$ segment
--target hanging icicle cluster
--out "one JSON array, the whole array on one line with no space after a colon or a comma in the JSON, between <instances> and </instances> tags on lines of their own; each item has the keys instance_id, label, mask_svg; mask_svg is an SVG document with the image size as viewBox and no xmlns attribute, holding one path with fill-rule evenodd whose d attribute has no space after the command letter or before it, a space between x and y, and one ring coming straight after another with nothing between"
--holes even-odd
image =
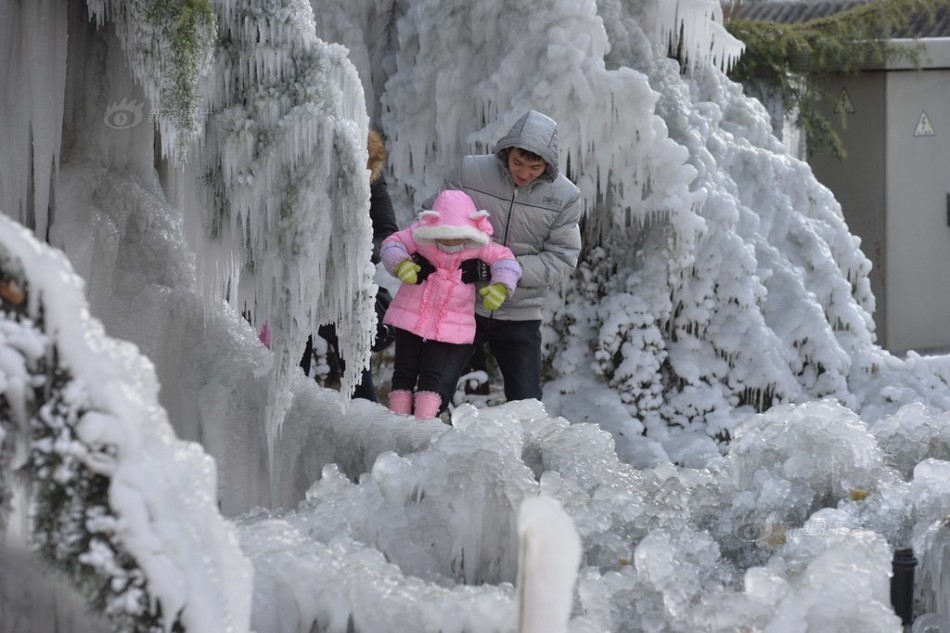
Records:
<instances>
[{"instance_id":1,"label":"hanging icicle cluster","mask_svg":"<svg viewBox=\"0 0 950 633\"><path fill-rule=\"evenodd\" d=\"M343 356L356 367L367 362L374 322L368 173L366 169L367 120L362 85L343 47L327 45L316 38L311 6L303 0L264 3L197 0L175 3L159 0L138 0L132 3L92 0L89 9L101 20L111 20L127 54L135 77L142 83L158 122L163 154L185 160L184 173L201 174L200 179L177 178L178 199L184 201L186 225L202 227L197 238L199 285L212 302L225 297L259 327L269 326L275 361L269 380L266 428L270 448L290 402L287 384L307 337L322 323L336 322ZM346 372L341 389L348 395L356 385L360 372ZM198 150L190 153L188 142L198 136Z\"/></svg>"},{"instance_id":2,"label":"hanging icicle cluster","mask_svg":"<svg viewBox=\"0 0 950 633\"><path fill-rule=\"evenodd\" d=\"M659 3L659 42L668 42L671 51L677 52L685 70L691 71L712 65L727 73L735 65L746 46L725 29L723 17L722 4L719 0L669 0Z\"/></svg>"},{"instance_id":3,"label":"hanging icicle cluster","mask_svg":"<svg viewBox=\"0 0 950 633\"><path fill-rule=\"evenodd\" d=\"M211 110L196 169L205 174L205 239L210 248L199 250L199 277L207 297L226 297L239 311L248 313L258 327L268 323L276 365L270 376L267 434L270 450L290 401L286 387L308 337L322 323L336 322L342 356L356 368L367 362L375 319L373 295L366 139L369 132L362 87L344 48L317 40L310 5L302 0L263 3L246 1L232 3L220 26L221 36L213 76L206 89ZM342 392L350 394L361 376L353 370L342 377Z\"/></svg>"},{"instance_id":4,"label":"hanging icicle cluster","mask_svg":"<svg viewBox=\"0 0 950 633\"><path fill-rule=\"evenodd\" d=\"M54 203L53 191L59 171L64 112L64 86L66 78L67 34L67 11L62 5L52 2L2 2L0 6L0 39L4 44L0 49L0 85L4 86L4 95L0 107L0 175L0 211L15 218L22 224L34 229L38 235L46 237L50 221L50 208Z\"/></svg>"},{"instance_id":5,"label":"hanging icicle cluster","mask_svg":"<svg viewBox=\"0 0 950 633\"><path fill-rule=\"evenodd\" d=\"M203 121L202 103L198 88L200 76L209 71L216 41L216 24L214 12L209 0L87 0L90 14L95 16L100 25L107 21L112 23L126 53L132 73L152 105L152 111L160 132L163 156L179 152L178 157L183 157L188 145L200 132Z\"/></svg>"}]
</instances>

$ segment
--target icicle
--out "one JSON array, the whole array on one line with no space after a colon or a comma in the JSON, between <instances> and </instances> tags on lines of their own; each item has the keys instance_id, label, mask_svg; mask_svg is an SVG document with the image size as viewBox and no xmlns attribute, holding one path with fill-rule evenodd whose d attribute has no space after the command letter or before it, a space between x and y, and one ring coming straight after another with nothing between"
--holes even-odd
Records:
<instances>
[{"instance_id":1,"label":"icicle","mask_svg":"<svg viewBox=\"0 0 950 633\"><path fill-rule=\"evenodd\" d=\"M175 36L190 38L189 58L182 62L175 47L176 43L170 35L171 29L176 28L150 13L150 9L142 3L121 3L117 0L90 0L87 4L91 15L101 24L104 18L108 18L124 48L129 66L136 81L141 85L154 111L164 113L156 120L163 140L162 150L165 154L182 160L189 143L196 138L202 125L199 93L183 94L182 74L194 74L195 81L210 69L216 40L216 24L212 15L193 14L190 29Z\"/></svg>"},{"instance_id":2,"label":"icicle","mask_svg":"<svg viewBox=\"0 0 950 633\"><path fill-rule=\"evenodd\" d=\"M323 323L336 323L343 358L358 367L368 360L374 314L371 298L371 236L366 145L368 126L361 83L343 48L317 41L310 6L302 0L283 0L262 15L260 7L247 0L233 3L225 29L233 35L226 55L220 61L209 102L215 105L208 119L208 133L222 136L202 145L195 171L220 174L222 216L212 207L204 225L226 225L225 235L205 239L209 247L197 249L200 284L208 290L232 287L231 301L239 311L249 308L258 327L268 321L275 364L268 381L265 429L271 459L284 414L290 405L288 384L307 336ZM351 393L360 377L360 371L343 375L342 392Z\"/></svg>"},{"instance_id":3,"label":"icicle","mask_svg":"<svg viewBox=\"0 0 950 633\"><path fill-rule=\"evenodd\" d=\"M0 100L0 148L0 210L33 229L44 240L49 226L49 206L54 203L50 195L55 186L59 166L66 72L66 24L68 12L56 0L38 0L27 3L5 2L0 5L0 39L4 44L0 49L0 85L5 86L4 98Z\"/></svg>"},{"instance_id":4,"label":"icicle","mask_svg":"<svg viewBox=\"0 0 950 633\"><path fill-rule=\"evenodd\" d=\"M727 32L723 25L723 17L721 5L718 0L668 0L658 3L660 7L658 21L659 43L669 42L673 50L682 50L683 62L688 70L709 64L716 66L727 72L738 59L744 49L745 45Z\"/></svg>"}]
</instances>

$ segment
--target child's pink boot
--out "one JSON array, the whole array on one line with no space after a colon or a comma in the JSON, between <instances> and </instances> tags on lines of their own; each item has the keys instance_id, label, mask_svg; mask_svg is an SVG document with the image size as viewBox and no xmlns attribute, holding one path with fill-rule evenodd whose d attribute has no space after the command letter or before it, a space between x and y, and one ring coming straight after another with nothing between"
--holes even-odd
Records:
<instances>
[{"instance_id":1,"label":"child's pink boot","mask_svg":"<svg viewBox=\"0 0 950 633\"><path fill-rule=\"evenodd\" d=\"M415 394L415 417L419 419L429 419L437 417L441 402L441 398L438 393L426 391L422 391Z\"/></svg>"},{"instance_id":2,"label":"child's pink boot","mask_svg":"<svg viewBox=\"0 0 950 633\"><path fill-rule=\"evenodd\" d=\"M410 414L412 410L413 392L406 390L397 390L390 392L388 400L389 408L393 412L401 414Z\"/></svg>"}]
</instances>

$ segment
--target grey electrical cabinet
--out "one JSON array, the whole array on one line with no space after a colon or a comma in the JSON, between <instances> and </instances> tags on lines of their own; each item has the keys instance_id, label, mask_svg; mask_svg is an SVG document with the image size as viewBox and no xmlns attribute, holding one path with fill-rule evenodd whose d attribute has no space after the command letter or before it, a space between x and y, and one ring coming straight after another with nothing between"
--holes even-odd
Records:
<instances>
[{"instance_id":1,"label":"grey electrical cabinet","mask_svg":"<svg viewBox=\"0 0 950 633\"><path fill-rule=\"evenodd\" d=\"M861 238L861 249L872 262L871 286L876 299L875 318L878 342L893 353L902 354L910 350L924 354L950 351L950 39L939 38L901 44L923 46L920 66L907 62L863 70L858 74L829 77L824 112L842 138L848 156L842 161L827 152L817 152L808 159L817 178L835 194L851 232Z\"/></svg>"}]
</instances>

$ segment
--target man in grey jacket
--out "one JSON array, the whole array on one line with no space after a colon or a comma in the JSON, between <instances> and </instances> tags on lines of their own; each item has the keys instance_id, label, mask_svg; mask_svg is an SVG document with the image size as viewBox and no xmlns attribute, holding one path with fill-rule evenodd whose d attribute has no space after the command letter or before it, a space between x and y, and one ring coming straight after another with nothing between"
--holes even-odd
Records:
<instances>
[{"instance_id":1,"label":"man in grey jacket","mask_svg":"<svg viewBox=\"0 0 950 633\"><path fill-rule=\"evenodd\" d=\"M582 210L579 189L558 170L557 123L542 113L533 110L526 113L495 146L493 154L465 156L458 167L444 180L443 189L461 189L474 200L477 208L489 211L495 240L511 249L522 268L523 275L515 292L495 311L487 311L479 301L476 310L477 335L473 347L487 342L502 371L506 400L541 399L541 308L549 289L568 277L576 266L581 244L579 221ZM443 408L449 403L470 353L459 366L445 368L441 395Z\"/></svg>"}]
</instances>

